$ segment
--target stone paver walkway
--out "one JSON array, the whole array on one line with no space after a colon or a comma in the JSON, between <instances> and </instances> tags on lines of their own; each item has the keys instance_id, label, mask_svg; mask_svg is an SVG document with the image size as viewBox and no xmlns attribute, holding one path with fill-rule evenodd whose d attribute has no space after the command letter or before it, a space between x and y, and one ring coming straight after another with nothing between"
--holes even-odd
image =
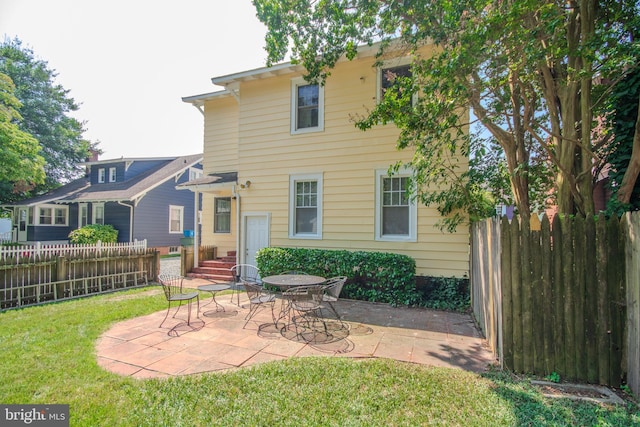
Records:
<instances>
[{"instance_id":1,"label":"stone paver walkway","mask_svg":"<svg viewBox=\"0 0 640 427\"><path fill-rule=\"evenodd\" d=\"M163 327L159 327L166 310L118 323L100 337L95 347L99 364L109 371L137 378L162 377L241 368L273 360L280 360L290 357L317 356L334 356L360 358L387 358L426 365L452 367L479 372L495 361L469 315L414 308L396 308L388 305L341 299L336 306L349 330L340 328L336 321L329 324L334 327L333 339L326 342L305 343L285 338L272 324L270 309L263 309L247 324L244 319L249 307L243 293L240 307L230 302L230 295L219 294L216 299L225 307L225 313L208 316L203 316L212 306L203 307L199 318L195 318L195 306L191 326L186 325L187 307L181 307L175 320L170 314ZM208 282L195 279L184 285L194 287ZM202 293L201 306L210 301L210 294Z\"/></svg>"}]
</instances>

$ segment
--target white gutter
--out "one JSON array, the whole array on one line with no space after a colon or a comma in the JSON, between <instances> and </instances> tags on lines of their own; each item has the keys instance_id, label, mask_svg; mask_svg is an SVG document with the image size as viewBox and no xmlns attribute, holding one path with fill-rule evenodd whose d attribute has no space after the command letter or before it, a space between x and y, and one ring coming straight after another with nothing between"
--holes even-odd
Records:
<instances>
[{"instance_id":1,"label":"white gutter","mask_svg":"<svg viewBox=\"0 0 640 427\"><path fill-rule=\"evenodd\" d=\"M129 220L130 218L129 224L130 228L129 229L129 242L133 242L133 209L134 209L133 205L126 204L121 202L122 201L117 201L118 204L122 206L128 207L130 209Z\"/></svg>"},{"instance_id":2,"label":"white gutter","mask_svg":"<svg viewBox=\"0 0 640 427\"><path fill-rule=\"evenodd\" d=\"M200 193L196 190L194 193L194 244L193 242L194 248L194 269L199 267L199 235L198 230L199 226L198 222L199 204L199 195Z\"/></svg>"}]
</instances>

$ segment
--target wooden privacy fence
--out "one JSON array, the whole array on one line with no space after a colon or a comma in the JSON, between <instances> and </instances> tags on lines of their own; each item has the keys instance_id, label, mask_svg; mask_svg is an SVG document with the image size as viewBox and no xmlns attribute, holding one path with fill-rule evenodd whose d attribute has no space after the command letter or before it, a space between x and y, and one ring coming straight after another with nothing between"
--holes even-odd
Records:
<instances>
[{"instance_id":1,"label":"wooden privacy fence","mask_svg":"<svg viewBox=\"0 0 640 427\"><path fill-rule=\"evenodd\" d=\"M193 270L194 262L194 250L193 246L182 246L180 251L181 255L181 275L185 276ZM200 246L198 249L198 257L199 265L202 261L211 260L215 260L217 256L217 246Z\"/></svg>"},{"instance_id":2,"label":"wooden privacy fence","mask_svg":"<svg viewBox=\"0 0 640 427\"><path fill-rule=\"evenodd\" d=\"M620 222L617 218L561 218L557 214L551 224L546 216L536 231L530 231L531 224L521 224L519 220L509 222L507 218L488 220L474 224L472 228L472 302L474 314L490 345L505 367L514 371L545 376L555 372L565 379L619 387L625 380L636 394L639 390L638 377L640 361L638 291L640 212L625 215Z\"/></svg>"},{"instance_id":3,"label":"wooden privacy fence","mask_svg":"<svg viewBox=\"0 0 640 427\"><path fill-rule=\"evenodd\" d=\"M116 290L144 285L150 280L155 281L159 272L159 253L152 249L140 249L115 246L110 248L102 247L98 250L75 253L65 250L58 254L48 251L40 255L33 251L29 252L25 251L16 255L0 258L0 310L16 308L48 302L68 299Z\"/></svg>"}]
</instances>

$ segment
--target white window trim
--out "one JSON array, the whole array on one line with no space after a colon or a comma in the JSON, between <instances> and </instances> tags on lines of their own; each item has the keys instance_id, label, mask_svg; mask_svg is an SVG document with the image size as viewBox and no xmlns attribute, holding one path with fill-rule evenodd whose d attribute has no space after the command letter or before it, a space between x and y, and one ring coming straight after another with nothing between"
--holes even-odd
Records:
<instances>
[{"instance_id":1,"label":"white window trim","mask_svg":"<svg viewBox=\"0 0 640 427\"><path fill-rule=\"evenodd\" d=\"M190 168L189 176L190 180L189 178L190 181L196 179L197 179L203 176L203 171L200 169L194 168Z\"/></svg>"},{"instance_id":2,"label":"white window trim","mask_svg":"<svg viewBox=\"0 0 640 427\"><path fill-rule=\"evenodd\" d=\"M232 198L228 196L224 197L214 197L214 203L213 214L214 218L213 231L214 234L230 234L232 230L233 223L232 219L233 207L232 202ZM225 199L229 200L230 209L229 216L229 231L216 231L216 223L218 218L217 215L217 201L221 199Z\"/></svg>"},{"instance_id":3,"label":"white window trim","mask_svg":"<svg viewBox=\"0 0 640 427\"><path fill-rule=\"evenodd\" d=\"M375 199L375 241L403 242L417 242L417 206L414 200L409 202L409 235L382 235L382 180L389 177L387 169L379 169L375 171L375 190L376 194ZM398 173L390 177L410 177L412 175L408 169L403 169Z\"/></svg>"},{"instance_id":4,"label":"white window trim","mask_svg":"<svg viewBox=\"0 0 640 427\"><path fill-rule=\"evenodd\" d=\"M376 86L376 103L378 104L383 100L381 99L382 93L382 78L383 70L387 69L401 66L408 65L412 63L412 57L401 57L384 61L381 66L377 67ZM418 97L417 93L413 95L412 102L414 106L417 102Z\"/></svg>"},{"instance_id":5,"label":"white window trim","mask_svg":"<svg viewBox=\"0 0 640 427\"><path fill-rule=\"evenodd\" d=\"M78 226L79 228L83 227L82 222L82 217L83 209L85 210L86 216L86 221L87 221L86 225L90 224L89 212L89 208L87 203L79 203L78 206Z\"/></svg>"},{"instance_id":6,"label":"white window trim","mask_svg":"<svg viewBox=\"0 0 640 427\"><path fill-rule=\"evenodd\" d=\"M37 206L34 219L35 225L41 226L52 227L67 227L69 224L69 210L68 206L64 205L50 204L45 204L43 205L39 205ZM45 208L52 210L52 214L51 218L52 222L51 224L46 224L40 223L40 209ZM63 210L65 213L65 224L55 224L56 214L55 216L56 210Z\"/></svg>"},{"instance_id":7,"label":"white window trim","mask_svg":"<svg viewBox=\"0 0 640 427\"><path fill-rule=\"evenodd\" d=\"M110 167L109 170L109 176L108 178L109 182L116 182L117 176L117 172L116 167Z\"/></svg>"},{"instance_id":8,"label":"white window trim","mask_svg":"<svg viewBox=\"0 0 640 427\"><path fill-rule=\"evenodd\" d=\"M105 168L99 168L98 171L98 183L105 183L106 176L106 172Z\"/></svg>"},{"instance_id":9,"label":"white window trim","mask_svg":"<svg viewBox=\"0 0 640 427\"><path fill-rule=\"evenodd\" d=\"M169 205L169 221L168 226L169 234L182 234L184 231L184 206L173 205ZM171 228L171 213L173 209L179 209L180 213L180 230L178 231L172 231Z\"/></svg>"},{"instance_id":10,"label":"white window trim","mask_svg":"<svg viewBox=\"0 0 640 427\"><path fill-rule=\"evenodd\" d=\"M318 126L316 127L297 129L297 114L298 110L297 105L297 89L299 86L303 86L311 84L302 78L302 77L291 79L291 99L290 124L291 128L290 130L292 135L319 132L324 131L324 86L318 83Z\"/></svg>"},{"instance_id":11,"label":"white window trim","mask_svg":"<svg viewBox=\"0 0 640 427\"><path fill-rule=\"evenodd\" d=\"M289 239L322 239L322 229L323 219L322 215L323 209L323 177L322 173L318 173L314 174L308 174L290 175L289 190ZM296 233L295 230L295 201L296 181L309 181L311 180L317 181L317 222L316 233Z\"/></svg>"},{"instance_id":12,"label":"white window trim","mask_svg":"<svg viewBox=\"0 0 640 427\"><path fill-rule=\"evenodd\" d=\"M98 210L98 208L102 208L102 218L103 222L102 225L104 225L105 221L105 214L104 203L92 203L91 216L91 224L101 224L96 222L96 213Z\"/></svg>"}]
</instances>

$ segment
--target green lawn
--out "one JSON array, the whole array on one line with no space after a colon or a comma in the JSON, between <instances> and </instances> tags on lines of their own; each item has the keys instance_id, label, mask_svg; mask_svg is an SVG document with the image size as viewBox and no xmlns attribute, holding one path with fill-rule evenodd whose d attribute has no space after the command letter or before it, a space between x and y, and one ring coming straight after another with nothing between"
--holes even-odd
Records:
<instances>
[{"instance_id":1,"label":"green lawn","mask_svg":"<svg viewBox=\"0 0 640 427\"><path fill-rule=\"evenodd\" d=\"M547 400L525 381L518 381L509 375L498 373L480 375L452 369L426 367L386 360L354 360L340 357L292 359L229 372L166 379L134 380L103 371L96 363L94 346L97 338L115 322L164 309L166 303L161 295L150 295L143 289L0 313L0 402L7 404L70 404L71 426L206 426L217 425L240 426L272 425L321 426L375 426L462 425L466 426L565 425L640 426L640 412L637 406L608 406L565 400Z\"/></svg>"}]
</instances>

